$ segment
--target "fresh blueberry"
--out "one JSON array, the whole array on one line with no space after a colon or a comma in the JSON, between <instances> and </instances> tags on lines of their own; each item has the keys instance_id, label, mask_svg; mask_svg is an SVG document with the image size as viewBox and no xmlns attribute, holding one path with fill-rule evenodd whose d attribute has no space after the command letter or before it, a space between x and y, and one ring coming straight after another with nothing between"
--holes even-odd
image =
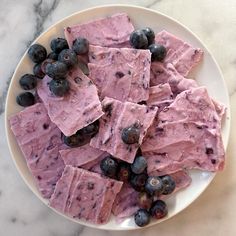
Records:
<instances>
[{"instance_id":1,"label":"fresh blueberry","mask_svg":"<svg viewBox=\"0 0 236 236\"><path fill-rule=\"evenodd\" d=\"M141 30L136 30L132 32L130 36L130 42L131 46L137 49L147 49L148 45L148 41L147 37L143 31Z\"/></svg>"},{"instance_id":2,"label":"fresh blueberry","mask_svg":"<svg viewBox=\"0 0 236 236\"><path fill-rule=\"evenodd\" d=\"M67 39L61 38L56 38L52 40L50 44L50 46L53 52L56 52L54 53L59 54L62 50L67 49L69 48L68 44L66 40Z\"/></svg>"},{"instance_id":3,"label":"fresh blueberry","mask_svg":"<svg viewBox=\"0 0 236 236\"><path fill-rule=\"evenodd\" d=\"M46 74L46 66L49 64L51 64L55 62L53 59L48 58L44 60L41 64L41 69L44 74Z\"/></svg>"},{"instance_id":4,"label":"fresh blueberry","mask_svg":"<svg viewBox=\"0 0 236 236\"><path fill-rule=\"evenodd\" d=\"M20 78L19 83L22 89L26 90L30 90L35 88L37 85L37 79L38 79L35 75L29 74L25 74Z\"/></svg>"},{"instance_id":5,"label":"fresh blueberry","mask_svg":"<svg viewBox=\"0 0 236 236\"><path fill-rule=\"evenodd\" d=\"M131 177L131 171L130 164L129 164L125 162L120 162L122 163L119 163L118 173L117 176L119 180L125 182L129 182Z\"/></svg>"},{"instance_id":6,"label":"fresh blueberry","mask_svg":"<svg viewBox=\"0 0 236 236\"><path fill-rule=\"evenodd\" d=\"M145 189L145 185L148 178L148 175L145 173L141 173L143 174L137 174L139 175L134 174L132 175L130 180L130 184L135 190L139 192L143 192Z\"/></svg>"},{"instance_id":7,"label":"fresh blueberry","mask_svg":"<svg viewBox=\"0 0 236 236\"><path fill-rule=\"evenodd\" d=\"M154 196L152 195L159 196L163 191L163 186L162 179L160 178L155 176L155 177L150 176L150 178L149 176L145 185L145 190L149 195Z\"/></svg>"},{"instance_id":8,"label":"fresh blueberry","mask_svg":"<svg viewBox=\"0 0 236 236\"><path fill-rule=\"evenodd\" d=\"M138 197L138 204L140 208L145 209L149 209L151 206L153 201L153 197L148 194L145 192L141 192Z\"/></svg>"},{"instance_id":9,"label":"fresh blueberry","mask_svg":"<svg viewBox=\"0 0 236 236\"><path fill-rule=\"evenodd\" d=\"M140 133L140 129L134 125L127 127L122 130L121 139L122 137L123 142L127 144L131 144L138 143L139 141Z\"/></svg>"},{"instance_id":10,"label":"fresh blueberry","mask_svg":"<svg viewBox=\"0 0 236 236\"><path fill-rule=\"evenodd\" d=\"M162 45L156 44L152 44L148 47L151 53L151 60L154 61L163 61L167 53L167 52L166 48Z\"/></svg>"},{"instance_id":11,"label":"fresh blueberry","mask_svg":"<svg viewBox=\"0 0 236 236\"><path fill-rule=\"evenodd\" d=\"M163 190L162 194L166 195L171 194L174 190L176 186L174 179L171 176L167 175L165 176L163 176L162 179L163 186Z\"/></svg>"},{"instance_id":12,"label":"fresh blueberry","mask_svg":"<svg viewBox=\"0 0 236 236\"><path fill-rule=\"evenodd\" d=\"M58 61L62 62L62 63L66 64L69 69L74 67L78 62L78 59L76 54L73 50L69 49L66 49L62 50L58 56Z\"/></svg>"},{"instance_id":13,"label":"fresh blueberry","mask_svg":"<svg viewBox=\"0 0 236 236\"><path fill-rule=\"evenodd\" d=\"M153 202L151 209L150 207L150 212L151 216L155 218L156 219L160 219L165 217L168 213L168 211L167 206L165 202L161 200L155 200L157 201Z\"/></svg>"},{"instance_id":14,"label":"fresh blueberry","mask_svg":"<svg viewBox=\"0 0 236 236\"><path fill-rule=\"evenodd\" d=\"M150 215L148 211L144 209L140 209L135 213L134 218L134 220L137 226L142 227L143 227L149 224L151 216Z\"/></svg>"},{"instance_id":15,"label":"fresh blueberry","mask_svg":"<svg viewBox=\"0 0 236 236\"><path fill-rule=\"evenodd\" d=\"M33 94L29 92L25 92L20 94L19 94L16 99L16 102L21 106L25 107L33 105L35 102L35 98Z\"/></svg>"},{"instance_id":16,"label":"fresh blueberry","mask_svg":"<svg viewBox=\"0 0 236 236\"><path fill-rule=\"evenodd\" d=\"M153 30L149 27L147 27L143 29L143 31L146 36L148 40L148 45L152 44L153 43L155 38L155 34Z\"/></svg>"},{"instance_id":17,"label":"fresh blueberry","mask_svg":"<svg viewBox=\"0 0 236 236\"><path fill-rule=\"evenodd\" d=\"M66 79L63 79L59 80L51 80L49 84L49 88L52 93L56 96L61 97L67 94L70 88L69 87L69 83Z\"/></svg>"},{"instance_id":18,"label":"fresh blueberry","mask_svg":"<svg viewBox=\"0 0 236 236\"><path fill-rule=\"evenodd\" d=\"M66 76L68 72L68 68L67 68L66 64L65 64L61 62L57 61L56 62L50 63L49 62L46 66L46 74L50 77L54 79L64 79Z\"/></svg>"},{"instance_id":19,"label":"fresh blueberry","mask_svg":"<svg viewBox=\"0 0 236 236\"><path fill-rule=\"evenodd\" d=\"M39 79L43 79L45 75L45 74L42 70L42 63L38 63L40 64L35 64L33 68L33 71L34 75L38 77Z\"/></svg>"},{"instance_id":20,"label":"fresh blueberry","mask_svg":"<svg viewBox=\"0 0 236 236\"><path fill-rule=\"evenodd\" d=\"M136 156L135 160L134 161L131 165L131 168L132 172L136 174L140 174L144 172L144 171L147 167L147 162L146 158L145 158L142 156Z\"/></svg>"},{"instance_id":21,"label":"fresh blueberry","mask_svg":"<svg viewBox=\"0 0 236 236\"><path fill-rule=\"evenodd\" d=\"M118 166L118 162L113 158L111 157L113 156L108 156L104 158L100 163L100 167L102 171L102 173L106 176L113 178L115 178L117 174Z\"/></svg>"},{"instance_id":22,"label":"fresh blueberry","mask_svg":"<svg viewBox=\"0 0 236 236\"><path fill-rule=\"evenodd\" d=\"M83 38L78 38L73 41L72 50L78 55L82 55L88 53L89 49L89 43L87 39Z\"/></svg>"},{"instance_id":23,"label":"fresh blueberry","mask_svg":"<svg viewBox=\"0 0 236 236\"><path fill-rule=\"evenodd\" d=\"M35 63L40 63L45 60L47 56L47 52L45 48L45 47L41 46L43 45L38 44L34 44L32 45L31 45L28 51L28 54L31 60Z\"/></svg>"},{"instance_id":24,"label":"fresh blueberry","mask_svg":"<svg viewBox=\"0 0 236 236\"><path fill-rule=\"evenodd\" d=\"M72 148L82 146L89 142L89 140L87 140L84 136L77 132L76 134L69 136L67 136L63 135L63 139L65 144L70 147Z\"/></svg>"},{"instance_id":25,"label":"fresh blueberry","mask_svg":"<svg viewBox=\"0 0 236 236\"><path fill-rule=\"evenodd\" d=\"M83 128L82 131L85 136L88 136L92 138L93 137L98 133L99 129L99 120L96 120L96 121Z\"/></svg>"},{"instance_id":26,"label":"fresh blueberry","mask_svg":"<svg viewBox=\"0 0 236 236\"><path fill-rule=\"evenodd\" d=\"M47 57L49 59L53 59L51 60L57 61L58 59L58 54L52 51L52 52L49 53Z\"/></svg>"}]
</instances>

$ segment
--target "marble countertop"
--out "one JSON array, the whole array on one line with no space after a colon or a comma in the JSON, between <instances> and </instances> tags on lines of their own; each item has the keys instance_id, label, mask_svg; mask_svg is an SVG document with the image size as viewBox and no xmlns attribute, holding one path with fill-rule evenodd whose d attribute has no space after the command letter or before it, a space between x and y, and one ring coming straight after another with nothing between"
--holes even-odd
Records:
<instances>
[{"instance_id":1,"label":"marble countertop","mask_svg":"<svg viewBox=\"0 0 236 236\"><path fill-rule=\"evenodd\" d=\"M85 1L71 0L64 1L54 0L0 0L0 56L1 60L0 67L0 129L1 133L0 138L0 235L11 236L24 236L28 235L41 236L62 236L119 235L145 235L180 236L210 235L219 236L223 235L232 236L236 235L236 226L235 222L236 216L236 147L233 142L236 138L236 128L233 124L236 117L236 50L235 46L236 38L236 0L230 0L225 1L217 0L123 0L118 3L134 4L154 9L173 17L188 27L199 36L208 47L218 62L223 72L228 88L231 102L232 122L230 139L227 151L227 162L225 170L219 173L207 189L193 204L172 219L151 228L134 232L111 232L92 229L73 223L54 213L36 198L24 183L11 160L4 133L4 104L9 82L14 70L22 55L31 42L45 29L62 18L76 11L93 6L118 2L111 0L89 0Z\"/></svg>"}]
</instances>

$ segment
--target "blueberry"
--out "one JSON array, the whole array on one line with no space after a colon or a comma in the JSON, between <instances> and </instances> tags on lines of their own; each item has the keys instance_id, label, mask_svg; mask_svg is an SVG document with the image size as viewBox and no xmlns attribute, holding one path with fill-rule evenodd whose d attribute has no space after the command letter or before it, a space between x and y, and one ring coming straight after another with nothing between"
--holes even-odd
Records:
<instances>
[{"instance_id":1,"label":"blueberry","mask_svg":"<svg viewBox=\"0 0 236 236\"><path fill-rule=\"evenodd\" d=\"M52 40L50 44L50 46L53 52L57 54L59 54L62 50L67 49L69 48L68 44L66 40L67 39L61 38L56 38Z\"/></svg>"},{"instance_id":2,"label":"blueberry","mask_svg":"<svg viewBox=\"0 0 236 236\"><path fill-rule=\"evenodd\" d=\"M100 163L100 167L102 171L102 173L106 176L113 178L115 178L117 174L118 166L118 162L113 158L111 157L113 156L108 156L104 158Z\"/></svg>"},{"instance_id":3,"label":"blueberry","mask_svg":"<svg viewBox=\"0 0 236 236\"><path fill-rule=\"evenodd\" d=\"M72 50L78 55L82 55L88 53L89 49L89 43L87 39L83 38L78 38L73 41Z\"/></svg>"},{"instance_id":4,"label":"blueberry","mask_svg":"<svg viewBox=\"0 0 236 236\"><path fill-rule=\"evenodd\" d=\"M130 184L136 191L141 192L145 190L145 185L148 178L148 175L145 173L143 173L138 175L134 174L132 175L130 180Z\"/></svg>"},{"instance_id":5,"label":"blueberry","mask_svg":"<svg viewBox=\"0 0 236 236\"><path fill-rule=\"evenodd\" d=\"M96 121L90 124L82 129L83 134L92 138L93 137L98 133L99 129L99 120L96 120Z\"/></svg>"},{"instance_id":6,"label":"blueberry","mask_svg":"<svg viewBox=\"0 0 236 236\"><path fill-rule=\"evenodd\" d=\"M35 64L33 68L33 71L34 75L38 77L39 79L43 79L45 75L45 74L42 70L42 63L38 63L40 64Z\"/></svg>"},{"instance_id":7,"label":"blueberry","mask_svg":"<svg viewBox=\"0 0 236 236\"><path fill-rule=\"evenodd\" d=\"M145 34L142 30L136 30L132 32L130 36L130 42L131 46L137 49L147 49L148 45L148 40Z\"/></svg>"},{"instance_id":8,"label":"blueberry","mask_svg":"<svg viewBox=\"0 0 236 236\"><path fill-rule=\"evenodd\" d=\"M35 63L39 63L45 60L47 56L47 52L45 48L45 47L41 46L43 45L38 44L34 44L32 45L31 45L28 51L28 54L31 60Z\"/></svg>"},{"instance_id":9,"label":"blueberry","mask_svg":"<svg viewBox=\"0 0 236 236\"><path fill-rule=\"evenodd\" d=\"M54 52L50 52L47 57L49 59L51 59L55 61L58 60L58 54Z\"/></svg>"},{"instance_id":10,"label":"blueberry","mask_svg":"<svg viewBox=\"0 0 236 236\"><path fill-rule=\"evenodd\" d=\"M82 146L89 142L89 140L88 140L84 137L82 136L84 135L79 135L81 134L77 132L76 134L69 136L67 136L63 135L63 139L65 144L70 147L72 148Z\"/></svg>"},{"instance_id":11,"label":"blueberry","mask_svg":"<svg viewBox=\"0 0 236 236\"><path fill-rule=\"evenodd\" d=\"M176 186L174 179L171 176L167 175L165 176L163 176L162 179L163 186L163 190L162 194L167 195L173 192Z\"/></svg>"},{"instance_id":12,"label":"blueberry","mask_svg":"<svg viewBox=\"0 0 236 236\"><path fill-rule=\"evenodd\" d=\"M146 159L142 156L136 156L135 160L134 161L131 165L131 169L133 173L138 174L140 174L144 172L144 171L147 167L147 163Z\"/></svg>"},{"instance_id":13,"label":"blueberry","mask_svg":"<svg viewBox=\"0 0 236 236\"><path fill-rule=\"evenodd\" d=\"M121 139L122 137L123 142L127 144L131 144L138 143L139 141L140 133L140 129L134 125L127 127L122 130Z\"/></svg>"},{"instance_id":14,"label":"blueberry","mask_svg":"<svg viewBox=\"0 0 236 236\"><path fill-rule=\"evenodd\" d=\"M167 52L166 48L162 45L156 44L152 44L148 47L151 53L151 60L154 61L163 61L167 53Z\"/></svg>"},{"instance_id":15,"label":"blueberry","mask_svg":"<svg viewBox=\"0 0 236 236\"><path fill-rule=\"evenodd\" d=\"M62 79L60 80L51 80L49 84L49 88L52 93L56 96L61 97L67 94L69 90L69 83L66 79Z\"/></svg>"},{"instance_id":16,"label":"blueberry","mask_svg":"<svg viewBox=\"0 0 236 236\"><path fill-rule=\"evenodd\" d=\"M62 62L62 63L66 64L69 69L74 67L78 62L78 59L76 54L73 50L69 49L64 49L63 52L62 50L58 56L58 61Z\"/></svg>"},{"instance_id":17,"label":"blueberry","mask_svg":"<svg viewBox=\"0 0 236 236\"><path fill-rule=\"evenodd\" d=\"M143 227L149 224L151 216L150 215L148 211L144 209L139 209L135 214L134 216L134 220L137 226L138 225L139 227Z\"/></svg>"},{"instance_id":18,"label":"blueberry","mask_svg":"<svg viewBox=\"0 0 236 236\"><path fill-rule=\"evenodd\" d=\"M16 99L16 102L21 106L25 107L33 105L35 102L35 98L33 94L29 92L25 92L20 94L19 94Z\"/></svg>"},{"instance_id":19,"label":"blueberry","mask_svg":"<svg viewBox=\"0 0 236 236\"><path fill-rule=\"evenodd\" d=\"M53 59L48 58L44 60L41 64L41 69L44 74L46 73L46 66L49 64L51 64L55 62Z\"/></svg>"},{"instance_id":20,"label":"blueberry","mask_svg":"<svg viewBox=\"0 0 236 236\"><path fill-rule=\"evenodd\" d=\"M119 162L119 166L117 176L119 180L125 182L129 182L129 181L131 177L131 171L130 164L129 164L125 162L121 162L120 164Z\"/></svg>"},{"instance_id":21,"label":"blueberry","mask_svg":"<svg viewBox=\"0 0 236 236\"><path fill-rule=\"evenodd\" d=\"M20 78L19 83L22 89L26 90L30 90L35 88L37 85L37 77L35 75L29 74L25 74Z\"/></svg>"},{"instance_id":22,"label":"blueberry","mask_svg":"<svg viewBox=\"0 0 236 236\"><path fill-rule=\"evenodd\" d=\"M153 197L148 194L145 192L141 192L138 197L138 204L140 208L145 209L149 209L151 206L153 201Z\"/></svg>"},{"instance_id":23,"label":"blueberry","mask_svg":"<svg viewBox=\"0 0 236 236\"><path fill-rule=\"evenodd\" d=\"M151 216L157 219L160 219L164 217L168 214L168 211L167 206L165 202L161 200L156 200L152 205L151 209L150 207L150 212Z\"/></svg>"},{"instance_id":24,"label":"blueberry","mask_svg":"<svg viewBox=\"0 0 236 236\"><path fill-rule=\"evenodd\" d=\"M46 74L50 77L54 79L64 79L66 76L68 72L68 68L67 68L66 64L65 64L61 62L57 61L56 62L50 63L49 62L46 66Z\"/></svg>"},{"instance_id":25,"label":"blueberry","mask_svg":"<svg viewBox=\"0 0 236 236\"><path fill-rule=\"evenodd\" d=\"M153 195L158 196L163 192L163 186L162 179L158 177L155 176L155 177L150 176L150 178L149 176L145 185L145 191L149 194L153 196Z\"/></svg>"},{"instance_id":26,"label":"blueberry","mask_svg":"<svg viewBox=\"0 0 236 236\"><path fill-rule=\"evenodd\" d=\"M153 30L149 27L147 27L143 29L143 31L146 36L148 40L148 45L152 44L153 43L155 38L155 34Z\"/></svg>"}]
</instances>

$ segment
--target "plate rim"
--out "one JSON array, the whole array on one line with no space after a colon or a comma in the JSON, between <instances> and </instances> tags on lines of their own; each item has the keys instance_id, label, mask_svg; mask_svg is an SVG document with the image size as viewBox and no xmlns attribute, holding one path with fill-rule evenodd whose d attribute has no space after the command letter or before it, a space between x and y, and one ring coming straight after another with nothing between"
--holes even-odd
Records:
<instances>
[{"instance_id":1,"label":"plate rim","mask_svg":"<svg viewBox=\"0 0 236 236\"><path fill-rule=\"evenodd\" d=\"M12 90L13 83L14 77L16 77L17 72L21 65L27 53L29 46L27 48L21 57L15 69L10 82L7 92L5 103L5 116L4 114L5 122L5 129L7 144L11 157L18 172L25 183L29 189L33 192L36 197L48 207L61 216L69 220L78 224L96 229L99 229L111 231L124 231L137 230L147 228L158 224L169 219L182 212L194 202L210 185L218 172L212 172L212 176L210 177L209 182L202 190L202 191L195 195L191 202L185 206L179 211L164 219L151 222L150 224L144 227L140 228L116 228L102 227L106 225L98 225L94 224L84 221L80 220L76 220L66 215L51 207L46 203L44 198L37 193L31 186L25 176L20 169L14 157L14 153L11 146L10 141L10 130L8 118L9 118L8 110L9 108L8 103L10 95L10 90ZM75 17L76 15L103 8L124 7L152 12L170 20L174 23L179 25L195 37L195 39L201 43L210 56L214 63L222 80L224 88L226 92L226 99L228 104L226 113L228 117L226 117L228 124L228 131L226 135L224 147L226 152L228 146L230 134L231 120L231 116L230 99L228 90L224 76L220 67L215 58L210 51L206 45L202 41L193 31L183 24L174 18L157 10L152 9L132 4L105 4L102 5L91 7L75 12L57 21L41 33L30 45L35 43L44 35L57 25L61 24L64 20Z\"/></svg>"}]
</instances>

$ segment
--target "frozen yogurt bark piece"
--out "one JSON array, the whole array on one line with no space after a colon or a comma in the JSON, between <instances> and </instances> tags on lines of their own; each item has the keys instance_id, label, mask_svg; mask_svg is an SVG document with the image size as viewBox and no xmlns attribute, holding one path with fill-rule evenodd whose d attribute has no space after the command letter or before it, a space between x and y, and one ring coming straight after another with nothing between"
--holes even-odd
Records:
<instances>
[{"instance_id":1,"label":"frozen yogurt bark piece","mask_svg":"<svg viewBox=\"0 0 236 236\"><path fill-rule=\"evenodd\" d=\"M130 34L134 31L134 28L129 17L126 13L119 13L108 17L95 20L73 26L67 27L64 29L64 33L70 47L72 46L74 40L79 37L83 37L87 39L90 44L111 47L125 47L130 46L129 41Z\"/></svg>"},{"instance_id":2,"label":"frozen yogurt bark piece","mask_svg":"<svg viewBox=\"0 0 236 236\"><path fill-rule=\"evenodd\" d=\"M189 89L198 87L197 83L195 80L191 79L187 79L182 76L175 68L171 63L169 63L165 65L162 63L158 62L154 62L151 64L150 79L150 86L153 86L165 83L169 83L172 91L174 95L175 96L180 93L184 91Z\"/></svg>"},{"instance_id":3,"label":"frozen yogurt bark piece","mask_svg":"<svg viewBox=\"0 0 236 236\"><path fill-rule=\"evenodd\" d=\"M100 164L101 160L107 156L109 156L109 154L105 152L98 149L92 147L88 144L85 145L80 147L63 150L60 151L60 154L65 164L66 165L70 165L74 167L80 167L87 170L98 173L102 173L101 169L100 168Z\"/></svg>"},{"instance_id":4,"label":"frozen yogurt bark piece","mask_svg":"<svg viewBox=\"0 0 236 236\"><path fill-rule=\"evenodd\" d=\"M155 39L156 43L160 44L166 47L167 51L167 54L164 60L164 63L171 63L182 76L187 76L193 67L195 67L201 60L203 56L203 52L200 48L196 48L192 46L188 43L178 38L174 35L164 30L156 34Z\"/></svg>"},{"instance_id":5,"label":"frozen yogurt bark piece","mask_svg":"<svg viewBox=\"0 0 236 236\"><path fill-rule=\"evenodd\" d=\"M177 171L183 168L192 169L200 169L210 171L215 171L222 170L224 166L225 154L221 134L221 118L216 111L215 106L204 87L200 87L189 90L187 90L178 95L173 103L168 107L159 113L158 120L156 119L152 126L149 129L145 141L142 145L141 148L148 161L148 172L151 173L155 172L156 175L161 175Z\"/></svg>"},{"instance_id":6,"label":"frozen yogurt bark piece","mask_svg":"<svg viewBox=\"0 0 236 236\"><path fill-rule=\"evenodd\" d=\"M63 213L69 216L77 219L86 220L93 223L99 224L103 224L108 222L111 212L112 206L116 196L121 189L123 183L112 179L102 177L100 174L94 173L78 168L70 166L66 166L62 176L57 183L55 190L50 200L50 206Z\"/></svg>"},{"instance_id":7,"label":"frozen yogurt bark piece","mask_svg":"<svg viewBox=\"0 0 236 236\"><path fill-rule=\"evenodd\" d=\"M145 135L146 135L147 130L152 123L157 112L157 107L150 108L144 105L140 105L128 102L123 103L117 100L110 98L105 98L102 102L103 109L106 114L100 118L100 125L99 132L96 136L91 139L90 145L94 147L107 152L119 159L132 163L134 159L136 152L141 144ZM138 143L131 144L127 144L123 142L121 137L123 129L131 126L136 126L140 130L140 134L139 138Z\"/></svg>"},{"instance_id":8,"label":"frozen yogurt bark piece","mask_svg":"<svg viewBox=\"0 0 236 236\"><path fill-rule=\"evenodd\" d=\"M100 165L101 161L106 157L110 155L109 153L105 152L102 153L102 154L92 161L89 162L81 166L81 168L85 169L89 171L101 174L103 174L102 169L101 171Z\"/></svg>"},{"instance_id":9,"label":"frozen yogurt bark piece","mask_svg":"<svg viewBox=\"0 0 236 236\"><path fill-rule=\"evenodd\" d=\"M96 87L88 77L84 75L80 69L76 69L70 73L67 78L70 84L70 90L68 94L63 97L57 97L51 93L48 84L50 82L51 78L47 76L38 84L37 91L45 106L48 112L50 119L57 125L64 135L68 136L73 135L76 131L81 129L86 126L98 119L103 115L101 104L99 100Z\"/></svg>"},{"instance_id":10,"label":"frozen yogurt bark piece","mask_svg":"<svg viewBox=\"0 0 236 236\"><path fill-rule=\"evenodd\" d=\"M124 184L121 189L121 190L117 195L112 208L112 212L117 218L118 219L123 219L132 216L139 208L138 204L138 200L139 192L138 192L131 187L130 185L126 184Z\"/></svg>"},{"instance_id":11,"label":"frozen yogurt bark piece","mask_svg":"<svg viewBox=\"0 0 236 236\"><path fill-rule=\"evenodd\" d=\"M150 87L149 92L149 98L146 102L148 106L160 106L164 103L169 105L173 100L173 94L170 87L169 83L164 83L166 84L160 84L156 86Z\"/></svg>"},{"instance_id":12,"label":"frozen yogurt bark piece","mask_svg":"<svg viewBox=\"0 0 236 236\"><path fill-rule=\"evenodd\" d=\"M151 58L151 54L149 50L140 50L128 48L111 48L95 46L90 46L89 57L89 61L92 62L88 64L89 71L89 76L94 83L98 87L99 93L101 98L110 97L122 101L128 101L137 103L148 99L149 93L150 69Z\"/></svg>"},{"instance_id":13,"label":"frozen yogurt bark piece","mask_svg":"<svg viewBox=\"0 0 236 236\"><path fill-rule=\"evenodd\" d=\"M28 167L34 178L38 188L44 198L50 198L51 194L52 194L56 184L62 173L64 168L64 163L59 154L59 149L64 148L61 139L61 132L56 126L50 119L47 114L47 111L42 103L38 103L34 105L29 107L10 117L10 126L12 131L15 136L18 143L22 151L28 166Z\"/></svg>"}]
</instances>

